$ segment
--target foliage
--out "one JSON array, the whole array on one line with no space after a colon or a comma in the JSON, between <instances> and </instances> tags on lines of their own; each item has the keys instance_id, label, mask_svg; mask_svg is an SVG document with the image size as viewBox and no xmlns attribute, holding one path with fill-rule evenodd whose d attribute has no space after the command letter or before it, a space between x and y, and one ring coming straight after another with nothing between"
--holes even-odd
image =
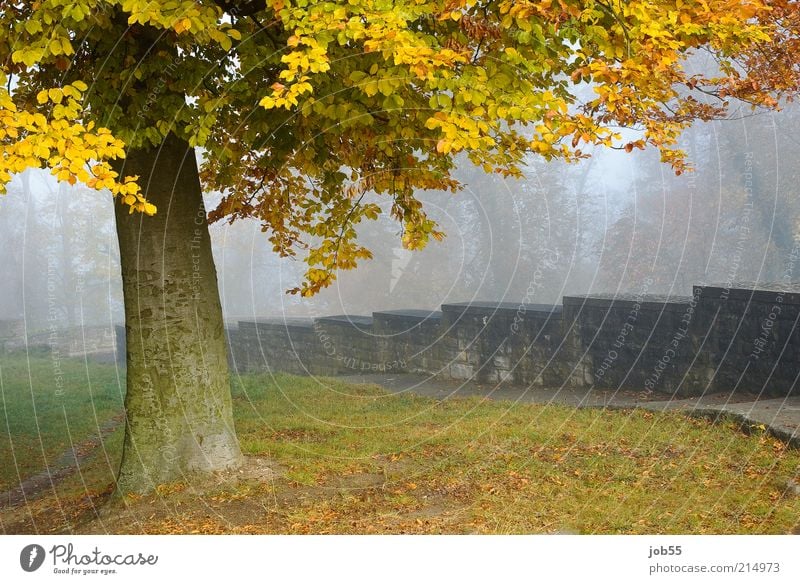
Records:
<instances>
[{"instance_id":1,"label":"foliage","mask_svg":"<svg viewBox=\"0 0 800 584\"><path fill-rule=\"evenodd\" d=\"M259 218L276 252L290 256L305 248L309 267L298 292L308 296L331 283L337 269L349 269L371 252L356 242L356 224L379 215L378 205L363 201L367 191L391 198L390 214L403 224L403 245L413 250L442 235L415 195L418 189L459 189L450 172L460 151L485 171L517 176L525 156L532 153L551 159L579 160L593 144L632 150L652 144L679 173L685 168L684 156L675 146L678 134L694 120L725 116L729 95L763 106L776 106L778 96L797 90L795 51L797 20L791 0L500 0L481 2L470 0L350 0L343 2L296 0L173 0L158 3L146 0L24 0L5 4L0 14L1 93L0 182L27 167L49 166L59 179L109 189L133 210L153 213L157 210L142 197L136 177L119 177L109 164L127 149L156 145L171 132L206 151L202 174L206 187L225 192L211 219ZM719 66L714 76L689 75L682 63L696 51L709 51ZM639 137L623 139L619 128L634 128Z\"/></svg>"}]
</instances>

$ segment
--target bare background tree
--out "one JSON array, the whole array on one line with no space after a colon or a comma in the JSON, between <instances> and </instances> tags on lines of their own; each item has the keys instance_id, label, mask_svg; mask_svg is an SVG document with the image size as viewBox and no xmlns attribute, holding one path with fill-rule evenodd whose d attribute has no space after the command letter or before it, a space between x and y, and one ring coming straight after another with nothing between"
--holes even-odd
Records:
<instances>
[{"instance_id":1,"label":"bare background tree","mask_svg":"<svg viewBox=\"0 0 800 584\"><path fill-rule=\"evenodd\" d=\"M631 153L602 152L577 165L530 160L522 181L488 176L464 162L458 176L469 188L458 195L436 192L424 193L432 217L441 223L447 239L414 253L402 249L397 225L387 218L361 225L363 242L375 252L375 259L354 271L342 273L337 283L317 296L306 300L283 293L301 278L303 263L276 257L256 222L217 223L211 227L224 311L228 319L279 315L366 314L376 310L403 308L436 308L444 302L483 300L556 304L562 295L598 292L637 292L648 279L648 292L687 295L696 283L794 279L800 200L797 196L800 142L791 130L800 123L800 110L792 105L781 112L755 115L744 111L738 119L699 125L687 131L682 140L696 171L676 177L651 151ZM44 171L28 171L11 182L8 195L0 199L0 257L4 277L0 281L0 319L25 319L29 331L45 329L56 321L59 327L112 324L123 320L118 251L113 229L113 204L85 187L57 185Z\"/></svg>"}]
</instances>

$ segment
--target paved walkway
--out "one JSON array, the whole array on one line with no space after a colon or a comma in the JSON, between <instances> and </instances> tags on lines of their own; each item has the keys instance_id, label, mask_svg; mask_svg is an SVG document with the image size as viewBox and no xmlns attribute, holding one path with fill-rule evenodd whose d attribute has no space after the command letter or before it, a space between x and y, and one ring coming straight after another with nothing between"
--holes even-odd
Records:
<instances>
[{"instance_id":1,"label":"paved walkway","mask_svg":"<svg viewBox=\"0 0 800 584\"><path fill-rule=\"evenodd\" d=\"M618 409L642 408L655 411L680 410L692 415L708 417L729 417L749 425L763 425L775 436L800 449L800 396L775 399L760 399L754 395L732 393L707 395L702 397L683 399L674 399L668 394L654 393L648 394L629 391L612 391L566 388L560 389L479 384L473 381L459 382L439 380L422 375L402 374L370 374L362 375L341 376L342 380L353 383L372 383L380 385L394 393L408 392L442 400L454 397L480 396L491 399L530 403L567 405L579 407L604 407Z\"/></svg>"}]
</instances>

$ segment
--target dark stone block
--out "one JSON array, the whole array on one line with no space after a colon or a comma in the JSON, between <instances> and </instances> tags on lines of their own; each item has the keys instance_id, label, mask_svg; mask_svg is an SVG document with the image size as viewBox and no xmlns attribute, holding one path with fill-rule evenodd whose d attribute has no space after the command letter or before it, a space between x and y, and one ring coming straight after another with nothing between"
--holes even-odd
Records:
<instances>
[{"instance_id":1,"label":"dark stone block","mask_svg":"<svg viewBox=\"0 0 800 584\"><path fill-rule=\"evenodd\" d=\"M400 310L374 313L372 317L341 315L316 319L265 319L241 322L227 331L232 365L238 370L285 370L315 374L350 372L364 368L428 373L455 379L477 378L489 382L503 381L523 384L584 385L593 383L600 388L642 388L648 385L683 396L735 388L750 391L763 389L777 394L797 391L795 378L800 362L800 286L775 289L764 288L697 286L692 297L668 297L648 295L601 295L565 297L563 306L484 302L447 304L440 311Z\"/></svg>"}]
</instances>

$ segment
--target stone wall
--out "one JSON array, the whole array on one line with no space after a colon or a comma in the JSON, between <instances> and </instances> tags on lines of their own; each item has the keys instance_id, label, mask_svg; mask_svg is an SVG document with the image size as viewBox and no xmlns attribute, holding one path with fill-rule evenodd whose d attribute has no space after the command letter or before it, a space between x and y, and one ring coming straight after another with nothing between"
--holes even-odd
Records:
<instances>
[{"instance_id":1,"label":"stone wall","mask_svg":"<svg viewBox=\"0 0 800 584\"><path fill-rule=\"evenodd\" d=\"M443 339L440 355L441 376L453 379L473 379L488 383L503 382L528 385L561 385L571 375L571 367L565 367L566 360L563 356L562 306L479 302L471 303L450 304L442 306L442 323L440 334Z\"/></svg>"},{"instance_id":2,"label":"stone wall","mask_svg":"<svg viewBox=\"0 0 800 584\"><path fill-rule=\"evenodd\" d=\"M0 319L0 351L12 350L20 348L20 339L25 339L25 322L20 319Z\"/></svg>"},{"instance_id":3,"label":"stone wall","mask_svg":"<svg viewBox=\"0 0 800 584\"><path fill-rule=\"evenodd\" d=\"M570 361L583 370L587 384L604 389L626 388L656 390L683 396L699 395L705 392L736 391L775 396L798 394L798 375L800 371L800 284L763 284L742 283L731 286L695 286L691 297L625 296L564 297L564 311L572 325L565 328L565 335L574 350Z\"/></svg>"},{"instance_id":4,"label":"stone wall","mask_svg":"<svg viewBox=\"0 0 800 584\"><path fill-rule=\"evenodd\" d=\"M773 396L782 396L800 393L798 381L800 368L800 285L760 284L733 288L711 286L695 289L699 295L696 330L703 335L701 351L707 362L708 376L716 387L748 391Z\"/></svg>"},{"instance_id":5,"label":"stone wall","mask_svg":"<svg viewBox=\"0 0 800 584\"><path fill-rule=\"evenodd\" d=\"M708 372L707 356L701 350L703 333L697 328L694 316L697 305L697 297L665 297L650 295L605 297L596 295L564 297L564 311L568 316L568 333L573 359L581 374L574 377L602 389L633 388L688 395L702 394L710 381L705 376Z\"/></svg>"},{"instance_id":6,"label":"stone wall","mask_svg":"<svg viewBox=\"0 0 800 584\"><path fill-rule=\"evenodd\" d=\"M445 365L440 354L446 347L446 339L440 339L442 313L419 310L396 310L373 313L373 343L374 347L373 362L368 365L362 365L364 372L399 371L397 372L439 372Z\"/></svg>"},{"instance_id":7,"label":"stone wall","mask_svg":"<svg viewBox=\"0 0 800 584\"><path fill-rule=\"evenodd\" d=\"M99 326L95 325L69 328L56 328L32 331L26 329L24 320L0 320L0 351L18 351L31 350L56 352L63 357L82 357L89 356L100 360L113 362L117 344L114 326Z\"/></svg>"},{"instance_id":8,"label":"stone wall","mask_svg":"<svg viewBox=\"0 0 800 584\"><path fill-rule=\"evenodd\" d=\"M731 390L777 396L800 394L798 379L800 372L800 283L778 285L696 286L691 297L668 297L649 295L615 295L566 296L560 306L480 302L442 305L441 311L401 310L377 312L369 316L333 316L315 319L267 319L230 323L227 327L231 366L238 372L281 371L306 375L332 375L381 372L422 373L453 380L471 379L487 384L506 383L527 386L652 390L683 396Z\"/></svg>"}]
</instances>

